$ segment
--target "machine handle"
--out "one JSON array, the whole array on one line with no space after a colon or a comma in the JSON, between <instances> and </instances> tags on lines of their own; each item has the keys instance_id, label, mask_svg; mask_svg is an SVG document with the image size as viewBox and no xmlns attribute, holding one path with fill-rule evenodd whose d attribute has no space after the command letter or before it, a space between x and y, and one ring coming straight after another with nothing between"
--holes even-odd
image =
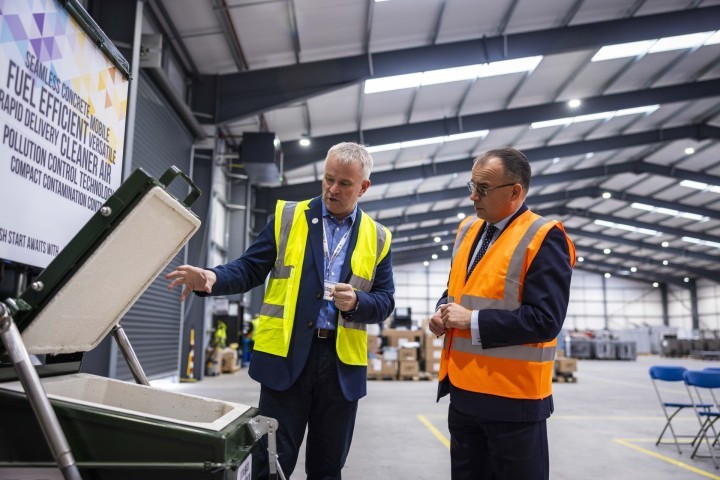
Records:
<instances>
[{"instance_id":1,"label":"machine handle","mask_svg":"<svg viewBox=\"0 0 720 480\"><path fill-rule=\"evenodd\" d=\"M179 176L189 185L192 191L182 202L188 207L201 195L201 191L188 176L177 167L173 165L160 177L159 181L163 186L168 187L173 180Z\"/></svg>"}]
</instances>

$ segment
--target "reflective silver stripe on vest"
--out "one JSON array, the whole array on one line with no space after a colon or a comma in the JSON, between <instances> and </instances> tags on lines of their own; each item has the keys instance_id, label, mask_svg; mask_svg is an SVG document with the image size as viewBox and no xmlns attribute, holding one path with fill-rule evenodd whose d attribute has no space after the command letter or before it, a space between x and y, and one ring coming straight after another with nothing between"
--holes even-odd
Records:
<instances>
[{"instance_id":1,"label":"reflective silver stripe on vest","mask_svg":"<svg viewBox=\"0 0 720 480\"><path fill-rule=\"evenodd\" d=\"M345 328L363 331L367 331L367 324L356 322L348 321L342 318L341 314L339 317L339 324Z\"/></svg>"},{"instance_id":2,"label":"reflective silver stripe on vest","mask_svg":"<svg viewBox=\"0 0 720 480\"><path fill-rule=\"evenodd\" d=\"M368 280L358 276L354 274L352 274L349 281L350 285L357 289L365 292L369 292L372 286L373 282L372 280Z\"/></svg>"},{"instance_id":3,"label":"reflective silver stripe on vest","mask_svg":"<svg viewBox=\"0 0 720 480\"><path fill-rule=\"evenodd\" d=\"M284 279L289 278L293 266L284 266L284 258L291 227L293 222L294 214L297 202L285 202L281 216L281 222L279 244L276 261L275 265L270 274L271 278Z\"/></svg>"},{"instance_id":4,"label":"reflective silver stripe on vest","mask_svg":"<svg viewBox=\"0 0 720 480\"><path fill-rule=\"evenodd\" d=\"M467 234L471 226L477 221L477 220L470 221L462 228L457 236L454 244L452 253L451 262L454 261L455 256L460 245Z\"/></svg>"},{"instance_id":5,"label":"reflective silver stripe on vest","mask_svg":"<svg viewBox=\"0 0 720 480\"><path fill-rule=\"evenodd\" d=\"M284 312L284 305L276 305L267 303L263 303L260 309L260 315L278 318L283 318Z\"/></svg>"},{"instance_id":6,"label":"reflective silver stripe on vest","mask_svg":"<svg viewBox=\"0 0 720 480\"><path fill-rule=\"evenodd\" d=\"M546 219L542 217L538 217L530 226L523 236L513 252L506 275L503 299L492 299L469 295L463 295L460 304L466 308L472 310L495 309L514 310L520 307L520 284L519 282L522 275L522 269L527 251L529 245L537 233L539 229L547 223Z\"/></svg>"},{"instance_id":7,"label":"reflective silver stripe on vest","mask_svg":"<svg viewBox=\"0 0 720 480\"><path fill-rule=\"evenodd\" d=\"M505 310L514 310L520 307L519 292L520 280L527 250L529 245L537 233L549 220L539 216L530 226L516 247L511 257L506 275L503 299L493 299L463 294L460 304L470 310L500 309ZM556 347L532 347L524 345L484 349L479 345L473 345L470 338L454 336L452 343L452 350L461 352L489 357L534 362L547 362L555 360Z\"/></svg>"},{"instance_id":8,"label":"reflective silver stripe on vest","mask_svg":"<svg viewBox=\"0 0 720 480\"><path fill-rule=\"evenodd\" d=\"M375 262L372 273L372 278L369 280L352 274L348 283L355 288L364 292L368 292L371 290L374 280L376 268L380 261L380 257L384 249L387 238L386 232L382 226L369 217L366 217L372 221L376 228L377 246ZM338 315L339 321L339 325L345 328L363 331L367 331L367 325L363 323L347 321L340 315Z\"/></svg>"},{"instance_id":9,"label":"reflective silver stripe on vest","mask_svg":"<svg viewBox=\"0 0 720 480\"><path fill-rule=\"evenodd\" d=\"M358 276L354 274L351 275L349 282L354 288L368 293L371 290L374 280L377 265L380 263L380 257L384 249L387 238L386 232L382 226L369 217L366 217L375 224L377 243L376 252L376 256L370 280Z\"/></svg>"},{"instance_id":10,"label":"reflective silver stripe on vest","mask_svg":"<svg viewBox=\"0 0 720 480\"><path fill-rule=\"evenodd\" d=\"M544 347L544 348L522 345L484 349L479 345L472 345L472 340L469 338L453 336L452 349L459 352L490 357L541 363L546 362L554 361L556 352L556 347Z\"/></svg>"}]
</instances>

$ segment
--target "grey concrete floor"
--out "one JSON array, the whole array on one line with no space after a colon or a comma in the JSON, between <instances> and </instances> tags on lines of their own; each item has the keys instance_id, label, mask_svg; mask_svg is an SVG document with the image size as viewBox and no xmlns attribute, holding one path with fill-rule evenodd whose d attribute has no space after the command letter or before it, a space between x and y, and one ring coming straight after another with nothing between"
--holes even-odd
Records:
<instances>
[{"instance_id":1,"label":"grey concrete floor","mask_svg":"<svg viewBox=\"0 0 720 480\"><path fill-rule=\"evenodd\" d=\"M715 469L709 458L689 459L689 446L679 455L673 445L655 446L654 442L665 422L648 374L648 368L653 364L682 365L693 370L720 365L716 362L639 355L636 361L579 360L576 375L577 383L554 383L555 413L548 422L551 462L551 480L634 480L638 479L675 480L710 478L720 480L720 470ZM430 381L368 381L368 396L360 401L353 444L343 474L345 480L423 479L434 480L450 478L447 419L448 399L435 403L436 380ZM162 386L173 390L257 406L260 387L247 376L245 369L234 373L205 378L198 382ZM699 424L692 413L676 418L677 426L686 433L695 433ZM304 451L293 478L304 478ZM673 398L673 389L666 386L660 392Z\"/></svg>"}]
</instances>

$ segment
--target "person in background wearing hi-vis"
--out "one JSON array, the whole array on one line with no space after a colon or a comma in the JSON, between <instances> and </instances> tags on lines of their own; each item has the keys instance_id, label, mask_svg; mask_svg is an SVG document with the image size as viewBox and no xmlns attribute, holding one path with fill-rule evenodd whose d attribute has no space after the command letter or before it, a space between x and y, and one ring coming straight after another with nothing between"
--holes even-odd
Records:
<instances>
[{"instance_id":1,"label":"person in background wearing hi-vis","mask_svg":"<svg viewBox=\"0 0 720 480\"><path fill-rule=\"evenodd\" d=\"M530 185L531 171L528 160L522 152L510 147L488 151L475 159L468 186L477 217L469 217L460 223L454 244L448 285L430 322L429 330L437 336L445 335L439 374L438 399L450 393L448 422L451 439L451 475L453 480L478 479L509 480L549 479L549 460L546 421L553 411L552 374L558 334L561 330L567 310L572 270L575 260L575 248L560 222L546 219L530 211L524 202Z\"/></svg>"},{"instance_id":2,"label":"person in background wearing hi-vis","mask_svg":"<svg viewBox=\"0 0 720 480\"><path fill-rule=\"evenodd\" d=\"M279 420L277 448L280 465L287 478L293 473L307 426L306 467L307 479L340 479L353 436L358 400L366 395L367 357L367 325L384 321L394 309L394 287L390 253L391 234L387 228L376 222L357 207L358 199L368 190L373 161L366 147L352 143L341 143L330 148L326 157L322 185L322 196L299 202L278 201L274 217L240 259L208 270L184 265L165 276L171 281L168 288L185 285L181 301L193 290L200 295L226 295L244 292L262 284L270 275L257 327L253 332L254 348L248 374L261 384L259 407L261 414ZM267 477L267 458L262 460L261 478Z\"/></svg>"}]
</instances>

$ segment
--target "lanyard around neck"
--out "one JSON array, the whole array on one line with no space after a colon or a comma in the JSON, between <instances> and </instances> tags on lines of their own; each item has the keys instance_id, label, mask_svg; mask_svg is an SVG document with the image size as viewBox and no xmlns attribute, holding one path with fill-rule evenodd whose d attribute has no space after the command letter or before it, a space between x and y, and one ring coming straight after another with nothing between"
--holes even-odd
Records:
<instances>
[{"instance_id":1,"label":"lanyard around neck","mask_svg":"<svg viewBox=\"0 0 720 480\"><path fill-rule=\"evenodd\" d=\"M338 256L349 236L349 234L352 229L352 224L348 229L342 237L338 243L331 256L330 255L326 232L326 226L325 219L324 217L322 222L323 232L323 241L324 257L327 262L325 275L327 276L330 270L332 264Z\"/></svg>"}]
</instances>

